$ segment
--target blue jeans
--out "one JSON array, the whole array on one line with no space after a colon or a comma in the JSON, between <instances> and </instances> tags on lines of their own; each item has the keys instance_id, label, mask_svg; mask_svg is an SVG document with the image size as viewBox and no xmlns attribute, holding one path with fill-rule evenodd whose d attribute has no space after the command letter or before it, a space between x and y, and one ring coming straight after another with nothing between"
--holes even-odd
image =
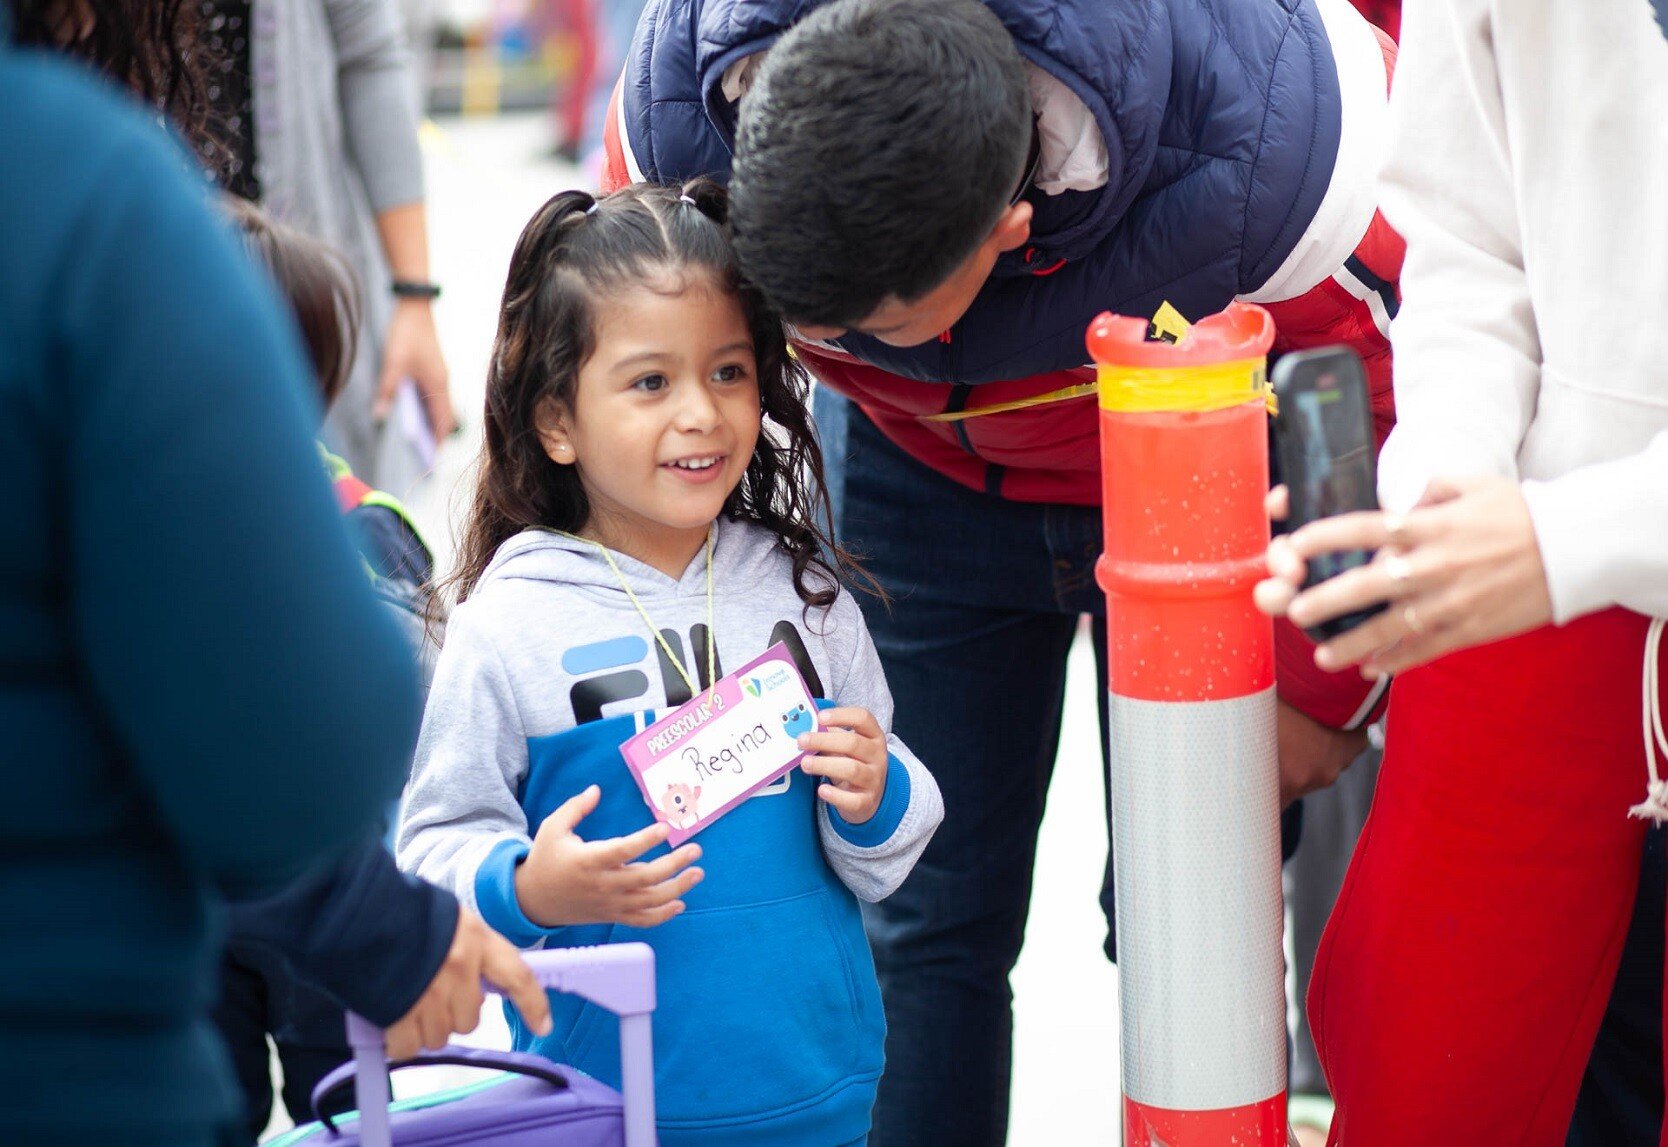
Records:
<instances>
[{"instance_id":1,"label":"blue jeans","mask_svg":"<svg viewBox=\"0 0 1668 1147\"><path fill-rule=\"evenodd\" d=\"M1007 1129L1012 1026L1010 974L1020 952L1029 905L1036 840L1058 744L1068 653L1082 614L1093 616L1102 730L1105 724L1104 599L1094 579L1094 565L1103 545L1098 509L1010 502L962 487L906 456L846 401L819 389L815 412L828 465L837 534L893 596L890 609L868 598L862 604L896 704L893 729L929 765L943 793L946 818L912 874L891 898L864 910L889 1024L886 1074L881 1080L871 1141L873 1147L1001 1145ZM1110 854L1100 900L1108 921L1107 954L1115 953Z\"/></svg>"},{"instance_id":2,"label":"blue jeans","mask_svg":"<svg viewBox=\"0 0 1668 1147\"><path fill-rule=\"evenodd\" d=\"M1654 829L1647 834L1633 916L1609 1002L1582 1085L1567 1140L1568 1147L1657 1147L1664 1112L1662 1003L1665 936L1665 893L1668 889L1668 862L1664 829Z\"/></svg>"}]
</instances>

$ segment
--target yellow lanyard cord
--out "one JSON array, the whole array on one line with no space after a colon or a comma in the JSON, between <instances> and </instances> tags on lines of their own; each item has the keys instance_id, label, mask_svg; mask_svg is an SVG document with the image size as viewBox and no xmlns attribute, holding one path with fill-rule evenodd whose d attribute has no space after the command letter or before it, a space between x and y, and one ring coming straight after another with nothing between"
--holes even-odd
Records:
<instances>
[{"instance_id":1,"label":"yellow lanyard cord","mask_svg":"<svg viewBox=\"0 0 1668 1147\"><path fill-rule=\"evenodd\" d=\"M692 698L699 693L698 687L636 595L607 547L592 539L584 538L566 531L554 531L565 537L592 545L599 550L639 615L673 666L684 680ZM713 618L713 552L715 528L708 531L705 547L707 607L708 621L706 635L707 659L707 675L710 688L709 703L716 692L717 680L715 668L715 630Z\"/></svg>"},{"instance_id":2,"label":"yellow lanyard cord","mask_svg":"<svg viewBox=\"0 0 1668 1147\"><path fill-rule=\"evenodd\" d=\"M1236 405L1261 395L1271 414L1278 414L1273 390L1267 386L1262 364L1254 359L1200 367L1162 368L1100 367L1097 382L1078 384L1017 400L917 417L919 422L950 423L1078 399L1100 394L1102 409L1131 413L1178 410L1207 410ZM1188 335L1191 324L1167 301L1161 305L1149 324L1148 339L1175 344Z\"/></svg>"},{"instance_id":3,"label":"yellow lanyard cord","mask_svg":"<svg viewBox=\"0 0 1668 1147\"><path fill-rule=\"evenodd\" d=\"M978 417L1007 412L1095 395L1099 389L1098 381L1075 385L1035 396L986 406L919 417L919 421L932 423L943 422L956 422Z\"/></svg>"}]
</instances>

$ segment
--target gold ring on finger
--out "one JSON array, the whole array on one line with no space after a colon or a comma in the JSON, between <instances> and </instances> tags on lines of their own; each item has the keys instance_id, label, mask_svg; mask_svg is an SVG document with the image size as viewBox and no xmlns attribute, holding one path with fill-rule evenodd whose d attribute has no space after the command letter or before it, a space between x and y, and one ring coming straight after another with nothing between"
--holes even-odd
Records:
<instances>
[{"instance_id":1,"label":"gold ring on finger","mask_svg":"<svg viewBox=\"0 0 1668 1147\"><path fill-rule=\"evenodd\" d=\"M1389 543L1399 547L1405 547L1407 543L1406 532L1406 518L1400 514L1387 514L1384 520L1385 529Z\"/></svg>"},{"instance_id":2,"label":"gold ring on finger","mask_svg":"<svg viewBox=\"0 0 1668 1147\"><path fill-rule=\"evenodd\" d=\"M1402 619L1409 632L1415 636L1420 635L1424 632L1424 627L1417 617L1413 605L1410 603L1403 606L1402 613Z\"/></svg>"},{"instance_id":3,"label":"gold ring on finger","mask_svg":"<svg viewBox=\"0 0 1668 1147\"><path fill-rule=\"evenodd\" d=\"M1394 593L1399 594L1407 589L1412 579L1413 573L1410 561L1402 554L1390 553L1383 558L1384 573L1391 583Z\"/></svg>"}]
</instances>

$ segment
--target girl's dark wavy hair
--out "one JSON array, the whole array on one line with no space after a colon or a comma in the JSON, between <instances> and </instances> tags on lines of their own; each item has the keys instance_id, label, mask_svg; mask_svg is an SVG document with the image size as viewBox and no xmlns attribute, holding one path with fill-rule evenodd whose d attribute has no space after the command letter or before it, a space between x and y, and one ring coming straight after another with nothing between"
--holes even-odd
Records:
<instances>
[{"instance_id":1,"label":"girl's dark wavy hair","mask_svg":"<svg viewBox=\"0 0 1668 1147\"><path fill-rule=\"evenodd\" d=\"M615 292L671 275L702 274L739 298L754 344L764 424L752 458L722 512L731 519L756 522L772 532L792 562L794 586L807 610L832 606L842 579L883 597L879 586L820 524L831 519L823 462L808 411L809 379L788 353L782 323L740 272L725 231L726 199L722 187L700 179L681 188L635 185L599 200L584 191L565 191L545 202L524 229L512 256L487 377L484 434L477 486L454 573L433 597L437 604L450 590L461 603L472 593L499 546L524 529L539 527L578 532L590 517L590 507L575 467L558 465L547 456L536 428L537 412L550 400L571 411L581 367L595 350L596 309Z\"/></svg>"},{"instance_id":2,"label":"girl's dark wavy hair","mask_svg":"<svg viewBox=\"0 0 1668 1147\"><path fill-rule=\"evenodd\" d=\"M12 0L13 38L16 42L62 52L83 61L131 91L136 97L167 115L213 171L218 148L211 128L205 81L207 62L199 36L201 5L199 0L75 0L63 4L47 0Z\"/></svg>"}]
</instances>

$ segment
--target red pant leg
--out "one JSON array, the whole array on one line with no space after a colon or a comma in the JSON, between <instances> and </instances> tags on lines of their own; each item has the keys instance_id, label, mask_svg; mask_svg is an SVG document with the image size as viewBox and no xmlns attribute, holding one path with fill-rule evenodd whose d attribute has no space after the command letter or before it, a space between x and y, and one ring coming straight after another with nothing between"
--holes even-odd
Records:
<instances>
[{"instance_id":1,"label":"red pant leg","mask_svg":"<svg viewBox=\"0 0 1668 1147\"><path fill-rule=\"evenodd\" d=\"M1646 776L1639 708L1645 618L1615 610L1449 657L1402 677L1393 687L1385 759L1375 802L1318 955L1308 1004L1317 1050L1338 1104L1333 1141L1348 1147L1393 1147L1441 1143L1553 1147L1562 1143L1629 923L1643 828L1626 810L1643 795Z\"/></svg>"}]
</instances>

